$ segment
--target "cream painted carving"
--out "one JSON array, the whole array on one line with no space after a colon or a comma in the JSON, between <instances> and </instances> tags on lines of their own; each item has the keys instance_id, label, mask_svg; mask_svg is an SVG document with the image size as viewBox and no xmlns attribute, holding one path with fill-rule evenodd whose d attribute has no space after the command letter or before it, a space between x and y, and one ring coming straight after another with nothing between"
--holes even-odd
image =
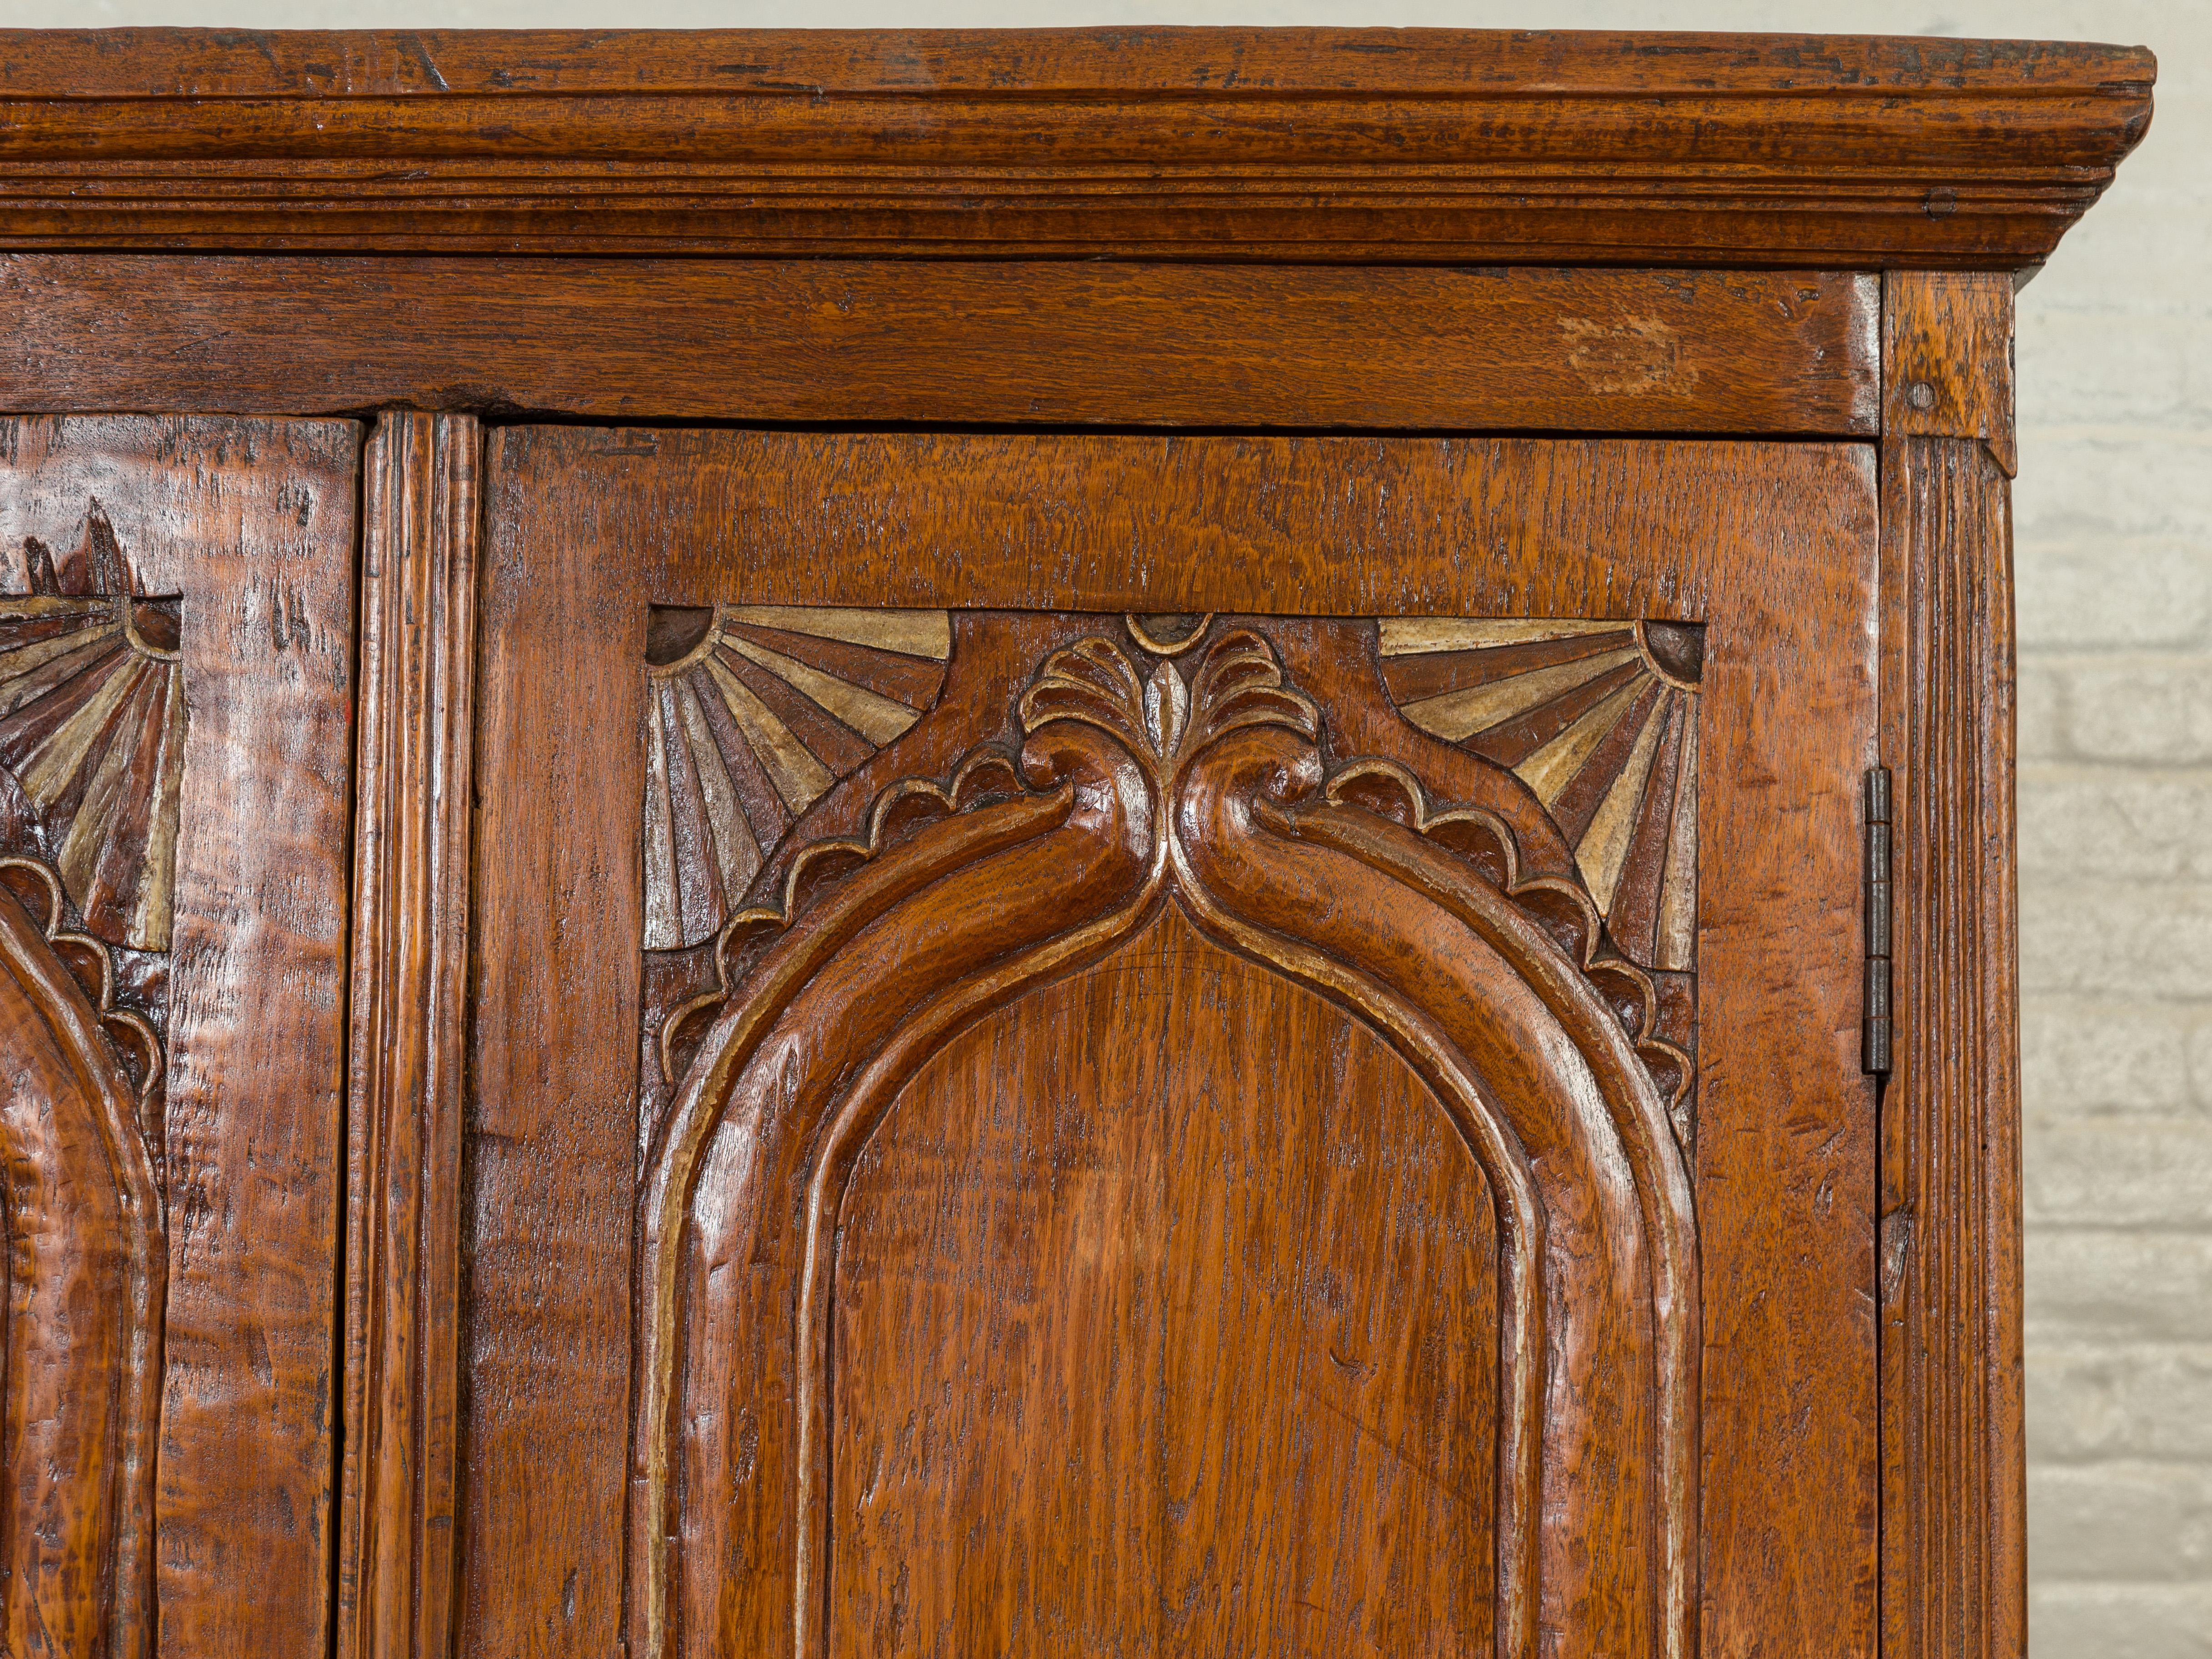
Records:
<instances>
[{"instance_id":1,"label":"cream painted carving","mask_svg":"<svg viewBox=\"0 0 2212 1659\"><path fill-rule=\"evenodd\" d=\"M1614 940L1627 957L1647 967L1683 972L1694 968L1696 918L1698 708L1705 647L1701 626L1655 622L1455 618L1384 618L1377 624L1383 678L1402 714L1419 729L1510 769L1533 789L1573 848L1578 869Z\"/></svg>"},{"instance_id":2,"label":"cream painted carving","mask_svg":"<svg viewBox=\"0 0 2212 1659\"><path fill-rule=\"evenodd\" d=\"M155 952L168 950L186 717L173 605L137 595L128 562L96 501L89 507L82 544L58 564L44 544L27 538L22 553L32 592L0 599L0 765L10 798L0 809L15 832L8 851L37 855L52 865L88 933L110 945Z\"/></svg>"},{"instance_id":3,"label":"cream painted carving","mask_svg":"<svg viewBox=\"0 0 2212 1659\"><path fill-rule=\"evenodd\" d=\"M666 663L651 666L644 810L646 950L686 949L712 939L739 906L748 888L796 819L837 781L908 729L939 694L950 652L950 622L945 611L722 605L714 609L702 633Z\"/></svg>"}]
</instances>

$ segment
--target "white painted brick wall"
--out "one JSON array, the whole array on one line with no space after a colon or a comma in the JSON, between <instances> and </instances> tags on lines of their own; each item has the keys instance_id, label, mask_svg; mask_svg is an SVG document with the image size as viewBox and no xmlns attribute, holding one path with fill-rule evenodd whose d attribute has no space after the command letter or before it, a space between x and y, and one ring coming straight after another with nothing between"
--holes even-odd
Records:
<instances>
[{"instance_id":1,"label":"white painted brick wall","mask_svg":"<svg viewBox=\"0 0 2212 1659\"><path fill-rule=\"evenodd\" d=\"M1368 22L1469 27L1770 29L2100 40L2151 45L2162 60L2156 125L2114 187L2021 298L2017 574L2021 648L2021 840L2033 1644L2039 1659L2212 1659L2212 0L815 0L803 21L823 26ZM799 18L775 0L0 0L0 22L19 27L167 21L266 27L787 26Z\"/></svg>"},{"instance_id":2,"label":"white painted brick wall","mask_svg":"<svg viewBox=\"0 0 2212 1659\"><path fill-rule=\"evenodd\" d=\"M2161 82L2153 132L2112 191L2020 299L2021 474L2015 497L2022 681L2021 900L2026 1099L2032 1633L2039 1659L2204 1659L2212 1654L2212 299L2203 283L2212 238L2212 6L2178 3L2158 6L2002 6L2002 26L2043 33L2076 25L2159 50Z\"/></svg>"}]
</instances>

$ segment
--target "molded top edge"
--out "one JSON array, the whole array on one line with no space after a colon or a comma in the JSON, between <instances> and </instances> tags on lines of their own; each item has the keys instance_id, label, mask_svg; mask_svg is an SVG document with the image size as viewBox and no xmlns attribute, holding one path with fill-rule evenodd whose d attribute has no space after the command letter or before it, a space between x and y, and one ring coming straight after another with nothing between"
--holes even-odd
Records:
<instances>
[{"instance_id":1,"label":"molded top edge","mask_svg":"<svg viewBox=\"0 0 2212 1659\"><path fill-rule=\"evenodd\" d=\"M1032 30L261 31L144 27L104 30L0 30L0 99L81 100L681 94L1005 97L1113 94L1476 96L1766 96L1877 92L1934 97L2147 96L2157 66L2145 48L2067 42L1782 34L1468 31L1444 29L1145 27Z\"/></svg>"}]
</instances>

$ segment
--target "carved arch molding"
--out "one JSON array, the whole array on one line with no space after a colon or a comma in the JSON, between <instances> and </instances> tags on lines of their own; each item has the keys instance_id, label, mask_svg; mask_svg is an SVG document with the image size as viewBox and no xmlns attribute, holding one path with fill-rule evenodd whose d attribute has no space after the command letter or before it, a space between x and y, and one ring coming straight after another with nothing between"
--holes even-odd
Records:
<instances>
[{"instance_id":1,"label":"carved arch molding","mask_svg":"<svg viewBox=\"0 0 2212 1659\"><path fill-rule=\"evenodd\" d=\"M955 1037L1033 990L1099 963L1172 905L1205 939L1316 994L1377 1033L1429 1090L1487 1182L1498 1274L1492 1630L1507 1659L1553 1650L1689 1655L1696 1599L1698 1261L1690 1179L1696 720L1702 630L1676 623L1163 617L724 608L654 617L645 745L647 968L629 1563L633 1647L653 1656L712 1651L729 1614L720 1563L750 1560L781 1601L767 1623L797 1659L829 1654L840 1221L861 1154L904 1087ZM764 1480L783 1491L767 1522L732 1494Z\"/></svg>"},{"instance_id":2,"label":"carved arch molding","mask_svg":"<svg viewBox=\"0 0 2212 1659\"><path fill-rule=\"evenodd\" d=\"M131 561L97 500L88 500L74 548L59 557L38 537L0 551L0 1030L10 1066L0 1090L0 1159L6 1168L7 1308L3 1370L7 1528L0 1541L0 1651L149 1655L154 1645L154 1501L167 1258L162 1164L167 957L185 725L178 602L142 593Z\"/></svg>"}]
</instances>

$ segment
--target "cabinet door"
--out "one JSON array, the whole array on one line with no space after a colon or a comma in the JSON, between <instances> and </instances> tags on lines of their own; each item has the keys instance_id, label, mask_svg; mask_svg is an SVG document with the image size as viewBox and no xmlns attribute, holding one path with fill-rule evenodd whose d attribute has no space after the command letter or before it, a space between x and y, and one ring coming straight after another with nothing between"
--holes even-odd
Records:
<instances>
[{"instance_id":1,"label":"cabinet door","mask_svg":"<svg viewBox=\"0 0 2212 1659\"><path fill-rule=\"evenodd\" d=\"M1875 503L1871 452L1854 445L507 430L489 447L478 706L459 1616L465 1653L897 1655L1871 1653L1875 1550L1873 1091L1860 1073L1860 778L1875 757Z\"/></svg>"},{"instance_id":2,"label":"cabinet door","mask_svg":"<svg viewBox=\"0 0 2212 1659\"><path fill-rule=\"evenodd\" d=\"M0 1651L140 1659L165 1655L307 1656L326 1645L334 1438L357 429L349 422L97 417L0 421L0 1132L8 1240L0 1523Z\"/></svg>"}]
</instances>

